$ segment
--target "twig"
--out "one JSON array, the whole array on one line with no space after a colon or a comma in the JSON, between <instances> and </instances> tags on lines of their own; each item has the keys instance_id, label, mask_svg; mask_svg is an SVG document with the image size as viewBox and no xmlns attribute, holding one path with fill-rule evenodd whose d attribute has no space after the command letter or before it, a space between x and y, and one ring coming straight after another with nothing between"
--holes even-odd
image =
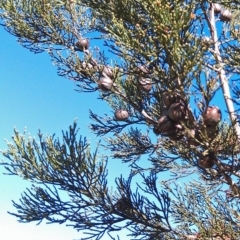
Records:
<instances>
[{"instance_id":1,"label":"twig","mask_svg":"<svg viewBox=\"0 0 240 240\"><path fill-rule=\"evenodd\" d=\"M153 124L157 124L157 121L156 121L148 115L144 109L142 109L135 104L136 103L130 102L130 106L131 104L133 108L142 114L149 123ZM122 98L125 102L129 103L127 96L122 92L118 89L117 85L114 82L113 87L114 85L115 92L113 93L115 93L122 97Z\"/></svg>"}]
</instances>

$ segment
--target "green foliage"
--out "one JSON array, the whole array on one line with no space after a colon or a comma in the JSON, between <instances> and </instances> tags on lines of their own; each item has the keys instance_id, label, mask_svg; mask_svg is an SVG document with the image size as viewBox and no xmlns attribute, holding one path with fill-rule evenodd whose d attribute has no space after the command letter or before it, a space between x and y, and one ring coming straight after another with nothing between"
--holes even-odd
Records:
<instances>
[{"instance_id":1,"label":"green foliage","mask_svg":"<svg viewBox=\"0 0 240 240\"><path fill-rule=\"evenodd\" d=\"M58 69L59 75L76 81L80 91L90 92L99 91L101 100L105 100L114 111L122 109L129 113L129 118L121 121L112 116L99 116L90 110L90 118L95 121L91 125L91 129L99 136L104 137L103 147L111 152L111 157L121 159L123 163L127 163L130 170L130 177L116 176L116 186L109 186L107 179L107 156L99 157L96 151L92 154L85 138L78 140L75 122L64 134L62 142L52 136L44 138L39 132L39 142L30 138L26 139L15 130L13 142L3 154L7 160L3 162L9 174L18 175L34 182L34 186L23 194L19 204L13 202L19 213L11 213L24 222L41 221L45 218L50 222L69 222L78 230L88 230L89 239L103 239L107 234L113 239L118 239L118 232L127 228L130 239L192 239L236 239L240 238L239 219L239 141L240 137L239 122L239 8L236 1L218 1L222 7L228 8L232 14L231 21L219 22L219 14L214 13L214 5L209 1L109 0L73 0L65 1L53 0L29 1L0 0L0 15L1 23L9 33L15 35L23 46L36 53L47 51ZM222 99L226 106L220 109L223 115L215 108L208 108L217 102ZM83 39L89 39L90 47L79 47L77 43ZM59 190L64 190L68 195L68 201L63 201ZM98 84L103 76L106 81L102 87ZM141 155L149 159L143 163ZM183 179L185 183L183 187L178 186ZM184 179L191 176L194 181ZM210 114L210 124L206 124Z\"/></svg>"},{"instance_id":2,"label":"green foliage","mask_svg":"<svg viewBox=\"0 0 240 240\"><path fill-rule=\"evenodd\" d=\"M51 136L44 136L39 132L37 141L30 136L26 138L15 130L13 143L8 143L8 149L2 153L9 160L3 164L11 175L19 175L26 179L30 179L33 183L32 187L23 193L19 204L14 201L14 206L18 209L18 213L10 213L23 222L36 221L41 224L43 218L52 223L63 223L70 220L70 225L79 230L89 230L89 238L100 239L106 230L113 237L115 231L121 230L121 223L125 224L131 232L130 236L137 238L141 237L148 239L177 239L190 233L191 228L197 227L202 236L208 236L210 227L215 229L215 225L219 226L219 222L213 223L208 220L221 218L221 222L228 226L230 222L234 223L228 231L235 236L240 236L235 232L239 230L238 208L234 210L230 205L238 202L234 200L229 204L225 195L219 194L217 189L204 186L198 182L190 183L183 188L177 184L173 184L168 181L162 181L159 186L156 170L152 169L146 176L142 171L131 173L128 179L124 180L121 176L116 178L116 189L112 191L107 181L107 161L105 157L99 159L97 151L90 153L89 144L86 140L81 138L78 141L76 123L74 123L67 132L63 132L63 137L62 141ZM133 179L137 176L142 178L142 184L134 183ZM63 199L63 194L58 190L64 190L67 194ZM134 185L137 190L132 190Z\"/></svg>"}]
</instances>

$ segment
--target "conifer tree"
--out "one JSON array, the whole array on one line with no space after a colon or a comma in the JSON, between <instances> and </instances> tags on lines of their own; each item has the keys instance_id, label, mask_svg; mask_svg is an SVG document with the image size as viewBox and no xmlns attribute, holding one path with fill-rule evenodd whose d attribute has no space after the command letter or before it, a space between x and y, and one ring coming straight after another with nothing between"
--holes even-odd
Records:
<instances>
[{"instance_id":1,"label":"conifer tree","mask_svg":"<svg viewBox=\"0 0 240 240\"><path fill-rule=\"evenodd\" d=\"M0 13L1 25L11 34L17 37L20 44L34 53L47 52L56 66L59 76L74 80L80 93L98 91L101 100L106 101L114 112L114 116L98 116L91 108L90 117L93 121L91 128L97 136L105 140L104 147L111 152L111 156L99 156L98 149L91 151L89 142L83 137L79 137L76 123L70 126L68 131L64 132L61 140L52 136L44 136L39 132L39 139L26 138L15 129L13 141L3 153L5 160L3 164L10 175L18 175L33 182L32 188L25 191L18 202L13 202L18 213L10 213L23 222L36 221L40 223L45 219L51 223L66 223L80 231L86 232L85 239L128 239L240 239L240 219L239 215L240 201L239 173L240 165L238 158L240 150L239 107L240 88L239 83L239 66L240 14L238 1L220 1L216 2L187 0L37 0L0 0ZM115 179L116 186L111 186L108 182L108 162L115 158L121 161L129 171L127 179L120 174ZM64 190L69 196L67 200L61 196L60 190ZM123 236L122 230L127 230L127 236ZM182 187L178 181L185 181ZM194 180L188 181L190 175Z\"/></svg>"}]
</instances>

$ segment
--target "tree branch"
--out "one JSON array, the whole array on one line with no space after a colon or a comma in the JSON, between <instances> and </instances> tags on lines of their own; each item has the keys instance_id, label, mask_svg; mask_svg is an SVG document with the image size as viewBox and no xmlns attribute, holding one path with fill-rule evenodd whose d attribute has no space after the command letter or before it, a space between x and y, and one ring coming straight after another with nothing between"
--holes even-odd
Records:
<instances>
[{"instance_id":1,"label":"tree branch","mask_svg":"<svg viewBox=\"0 0 240 240\"><path fill-rule=\"evenodd\" d=\"M228 82L224 68L224 63L223 63L219 48L219 44L216 27L214 13L214 9L211 3L211 6L209 10L209 16L207 17L208 21L207 21L209 26L211 35L214 45L214 50L216 61L219 67L218 76L219 74L220 81L222 85L222 89L224 98L230 117L232 123L239 140L240 140L240 130L239 126L236 122L237 118L234 107L233 102L231 99L231 95L229 87Z\"/></svg>"}]
</instances>

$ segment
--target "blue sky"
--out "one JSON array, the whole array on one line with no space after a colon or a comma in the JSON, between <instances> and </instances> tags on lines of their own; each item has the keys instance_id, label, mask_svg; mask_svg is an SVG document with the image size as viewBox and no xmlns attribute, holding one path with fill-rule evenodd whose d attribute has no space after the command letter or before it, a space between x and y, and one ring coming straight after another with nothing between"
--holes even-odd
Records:
<instances>
[{"instance_id":1,"label":"blue sky","mask_svg":"<svg viewBox=\"0 0 240 240\"><path fill-rule=\"evenodd\" d=\"M36 55L25 49L16 41L16 38L8 33L1 26L0 31L1 38L0 55L0 81L1 85L0 90L0 150L6 149L6 144L4 138L11 142L14 126L22 133L25 127L32 136L37 136L38 128L45 134L51 134L56 133L57 136L61 136L61 130L67 130L69 125L77 118L78 125L80 128L80 133L90 139L93 147L94 147L97 140L87 127L90 123L89 114L89 109L91 109L96 113L109 113L109 109L105 103L97 99L98 94L81 94L75 91L76 87L73 81L57 76L56 67L52 65L49 57L46 53ZM38 226L34 223L26 224L18 223L16 218L8 214L7 211L15 211L10 200L18 201L22 192L30 185L27 181L23 180L19 177L3 175L4 170L3 166L0 166L0 232L4 239L12 240L19 239L30 240L35 239L54 240L79 239L82 235L72 228L54 224L48 225L44 223ZM125 170L126 165L122 165L119 160L114 160L110 162L110 167L115 168L114 172L109 171L109 177L113 179L118 168L119 174ZM1 154L0 159L4 159Z\"/></svg>"}]
</instances>

